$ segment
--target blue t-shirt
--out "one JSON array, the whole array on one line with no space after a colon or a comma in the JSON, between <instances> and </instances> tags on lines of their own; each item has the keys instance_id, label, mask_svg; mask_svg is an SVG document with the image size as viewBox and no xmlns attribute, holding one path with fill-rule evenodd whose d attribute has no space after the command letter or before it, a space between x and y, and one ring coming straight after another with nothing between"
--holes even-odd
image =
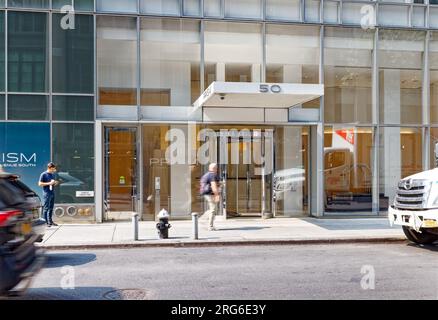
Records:
<instances>
[{"instance_id":1,"label":"blue t-shirt","mask_svg":"<svg viewBox=\"0 0 438 320\"><path fill-rule=\"evenodd\" d=\"M212 186L211 188L211 184L214 180L217 184L220 180L219 175L213 172L207 172L201 179L201 194L204 195L213 195Z\"/></svg>"},{"instance_id":2,"label":"blue t-shirt","mask_svg":"<svg viewBox=\"0 0 438 320\"><path fill-rule=\"evenodd\" d=\"M55 175L46 171L47 172L43 172L40 177L40 182L47 183L53 180L55 180ZM43 189L44 193L50 194L54 194L54 186L44 186Z\"/></svg>"}]
</instances>

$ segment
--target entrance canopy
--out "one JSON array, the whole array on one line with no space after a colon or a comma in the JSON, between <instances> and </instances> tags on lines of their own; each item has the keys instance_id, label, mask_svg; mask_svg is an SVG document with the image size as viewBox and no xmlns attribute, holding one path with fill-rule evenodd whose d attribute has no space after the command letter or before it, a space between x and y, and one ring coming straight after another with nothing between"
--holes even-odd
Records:
<instances>
[{"instance_id":1,"label":"entrance canopy","mask_svg":"<svg viewBox=\"0 0 438 320\"><path fill-rule=\"evenodd\" d=\"M195 109L212 107L217 108L262 108L287 109L310 101L318 98L324 95L324 85L320 84L292 84L286 83L276 84L256 83L234 82L213 82L205 91L193 105Z\"/></svg>"}]
</instances>

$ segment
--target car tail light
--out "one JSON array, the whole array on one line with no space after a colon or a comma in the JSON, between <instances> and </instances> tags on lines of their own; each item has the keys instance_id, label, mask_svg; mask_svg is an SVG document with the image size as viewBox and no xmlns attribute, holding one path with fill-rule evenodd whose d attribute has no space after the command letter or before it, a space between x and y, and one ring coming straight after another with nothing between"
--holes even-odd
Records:
<instances>
[{"instance_id":1,"label":"car tail light","mask_svg":"<svg viewBox=\"0 0 438 320\"><path fill-rule=\"evenodd\" d=\"M6 224L6 223L10 218L21 214L21 211L17 210L12 210L8 211L0 211L0 226L2 226Z\"/></svg>"}]
</instances>

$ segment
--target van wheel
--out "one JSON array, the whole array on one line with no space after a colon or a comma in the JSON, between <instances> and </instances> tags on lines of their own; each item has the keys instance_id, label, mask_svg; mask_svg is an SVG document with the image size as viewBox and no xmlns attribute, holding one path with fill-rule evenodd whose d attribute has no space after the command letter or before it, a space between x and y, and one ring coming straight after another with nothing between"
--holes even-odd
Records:
<instances>
[{"instance_id":1,"label":"van wheel","mask_svg":"<svg viewBox=\"0 0 438 320\"><path fill-rule=\"evenodd\" d=\"M403 225L403 229L404 233L408 239L412 242L419 244L431 244L436 241L438 240L438 236L431 234L426 231L424 231L421 233L418 232L409 227Z\"/></svg>"}]
</instances>

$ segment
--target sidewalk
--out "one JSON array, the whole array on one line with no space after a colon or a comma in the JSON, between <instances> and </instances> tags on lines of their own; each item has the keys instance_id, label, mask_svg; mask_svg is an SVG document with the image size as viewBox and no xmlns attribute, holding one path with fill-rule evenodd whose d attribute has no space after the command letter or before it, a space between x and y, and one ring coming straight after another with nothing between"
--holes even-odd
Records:
<instances>
[{"instance_id":1,"label":"sidewalk","mask_svg":"<svg viewBox=\"0 0 438 320\"><path fill-rule=\"evenodd\" d=\"M404 241L405 237L401 228L395 226L391 228L387 219L382 218L332 219L298 218L264 219L233 219L216 222L217 231L207 231L207 221L199 221L199 240L192 240L192 221L170 221L172 226L169 232L169 239L160 240L155 228L156 222L139 222L139 241L134 241L132 226L130 222L78 225L61 225L57 227L48 228L41 246L50 249L125 247L172 246L238 245L251 244L300 244L350 242L375 242Z\"/></svg>"}]
</instances>

